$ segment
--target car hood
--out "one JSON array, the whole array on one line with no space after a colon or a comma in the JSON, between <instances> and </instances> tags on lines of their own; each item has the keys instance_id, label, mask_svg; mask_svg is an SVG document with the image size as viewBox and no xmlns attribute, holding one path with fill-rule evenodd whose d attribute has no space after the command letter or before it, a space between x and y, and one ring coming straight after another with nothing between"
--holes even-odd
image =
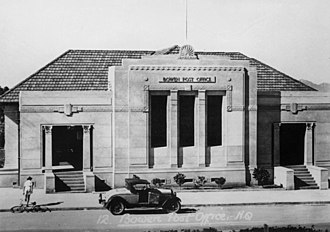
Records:
<instances>
[{"instance_id":1,"label":"car hood","mask_svg":"<svg viewBox=\"0 0 330 232\"><path fill-rule=\"evenodd\" d=\"M167 194L165 195L170 194L172 193L171 189L158 189L162 194Z\"/></svg>"},{"instance_id":2,"label":"car hood","mask_svg":"<svg viewBox=\"0 0 330 232\"><path fill-rule=\"evenodd\" d=\"M106 200L107 200L111 197L115 195L122 194L130 194L131 192L125 188L116 188L118 189L114 189L110 190L104 194Z\"/></svg>"}]
</instances>

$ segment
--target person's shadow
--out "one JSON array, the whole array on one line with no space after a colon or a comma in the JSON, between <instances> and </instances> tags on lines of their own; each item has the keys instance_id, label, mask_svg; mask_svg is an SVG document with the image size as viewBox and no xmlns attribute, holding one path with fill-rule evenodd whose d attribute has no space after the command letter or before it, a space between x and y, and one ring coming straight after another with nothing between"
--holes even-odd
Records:
<instances>
[{"instance_id":1,"label":"person's shadow","mask_svg":"<svg viewBox=\"0 0 330 232\"><path fill-rule=\"evenodd\" d=\"M41 206L51 206L58 205L64 203L63 201L59 202L50 203L40 204L37 205Z\"/></svg>"}]
</instances>

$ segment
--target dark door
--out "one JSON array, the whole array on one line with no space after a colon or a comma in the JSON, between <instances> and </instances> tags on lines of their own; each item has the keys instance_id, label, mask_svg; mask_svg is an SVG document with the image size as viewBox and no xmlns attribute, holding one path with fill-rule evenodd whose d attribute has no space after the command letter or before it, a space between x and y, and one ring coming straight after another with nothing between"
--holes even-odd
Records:
<instances>
[{"instance_id":1,"label":"dark door","mask_svg":"<svg viewBox=\"0 0 330 232\"><path fill-rule=\"evenodd\" d=\"M53 166L67 166L72 165L75 170L82 170L82 159L83 157L82 152L83 148L82 137L82 126L54 126L53 129L52 134Z\"/></svg>"},{"instance_id":2,"label":"dark door","mask_svg":"<svg viewBox=\"0 0 330 232\"><path fill-rule=\"evenodd\" d=\"M281 166L292 165L299 165L304 163L304 150L305 138L306 124L298 123L294 123L290 124L281 124L280 131L280 162Z\"/></svg>"}]
</instances>

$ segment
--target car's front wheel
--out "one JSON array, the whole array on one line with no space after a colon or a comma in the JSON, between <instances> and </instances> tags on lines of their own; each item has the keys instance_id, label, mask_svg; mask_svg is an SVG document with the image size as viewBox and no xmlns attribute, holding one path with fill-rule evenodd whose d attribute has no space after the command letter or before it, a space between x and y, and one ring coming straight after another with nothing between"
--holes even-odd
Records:
<instances>
[{"instance_id":1,"label":"car's front wheel","mask_svg":"<svg viewBox=\"0 0 330 232\"><path fill-rule=\"evenodd\" d=\"M172 200L166 204L164 208L167 211L165 212L172 213L176 213L181 209L181 205L180 201L176 200Z\"/></svg>"},{"instance_id":2,"label":"car's front wheel","mask_svg":"<svg viewBox=\"0 0 330 232\"><path fill-rule=\"evenodd\" d=\"M120 200L115 200L113 201L109 204L108 209L113 215L120 215L124 213L125 207L124 203Z\"/></svg>"}]
</instances>

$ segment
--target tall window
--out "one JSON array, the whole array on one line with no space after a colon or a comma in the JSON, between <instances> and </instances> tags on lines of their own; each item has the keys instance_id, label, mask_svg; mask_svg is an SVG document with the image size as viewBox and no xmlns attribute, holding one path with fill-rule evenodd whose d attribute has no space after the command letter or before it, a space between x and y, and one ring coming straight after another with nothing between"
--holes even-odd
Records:
<instances>
[{"instance_id":1,"label":"tall window","mask_svg":"<svg viewBox=\"0 0 330 232\"><path fill-rule=\"evenodd\" d=\"M151 147L155 148L156 147L163 147L167 145L167 95L151 95L151 100L150 98L151 104L150 108L151 126Z\"/></svg>"},{"instance_id":2,"label":"tall window","mask_svg":"<svg viewBox=\"0 0 330 232\"><path fill-rule=\"evenodd\" d=\"M181 147L190 146L194 146L194 120L195 100L195 96L189 95L181 95L179 99L180 99L179 104L179 131L180 145Z\"/></svg>"},{"instance_id":3,"label":"tall window","mask_svg":"<svg viewBox=\"0 0 330 232\"><path fill-rule=\"evenodd\" d=\"M208 96L207 97L207 145L210 146L217 146L222 145L222 113L221 115L222 109L222 96L216 95L210 95Z\"/></svg>"}]
</instances>

